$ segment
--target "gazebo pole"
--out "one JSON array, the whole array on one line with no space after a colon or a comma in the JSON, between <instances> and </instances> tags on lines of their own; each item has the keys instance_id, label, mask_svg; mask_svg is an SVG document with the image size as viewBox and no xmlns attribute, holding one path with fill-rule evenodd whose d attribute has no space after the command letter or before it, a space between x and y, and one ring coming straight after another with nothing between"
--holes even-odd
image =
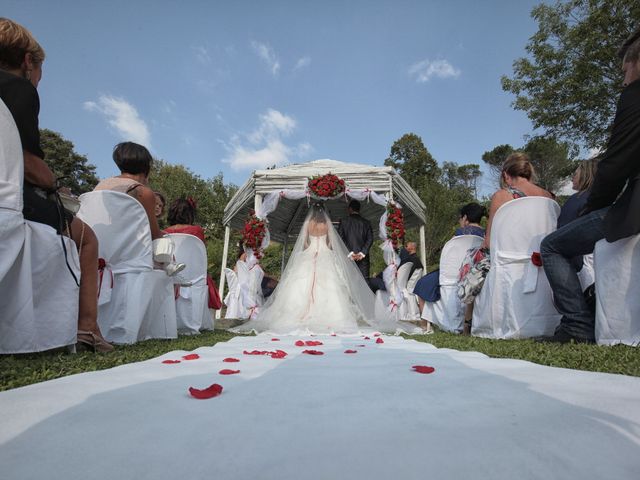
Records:
<instances>
[{"instance_id":1,"label":"gazebo pole","mask_svg":"<svg viewBox=\"0 0 640 480\"><path fill-rule=\"evenodd\" d=\"M423 273L426 274L427 265L426 262L426 249L425 230L425 226L423 223L420 227L419 232L420 246L420 250L421 260L424 267Z\"/></svg>"},{"instance_id":2,"label":"gazebo pole","mask_svg":"<svg viewBox=\"0 0 640 480\"><path fill-rule=\"evenodd\" d=\"M228 250L230 235L230 228L228 224L225 228L224 244L223 251L221 270L219 292L221 301L224 297L224 290L226 277L225 273L225 269L227 266ZM216 319L221 319L221 309L216 311Z\"/></svg>"}]
</instances>

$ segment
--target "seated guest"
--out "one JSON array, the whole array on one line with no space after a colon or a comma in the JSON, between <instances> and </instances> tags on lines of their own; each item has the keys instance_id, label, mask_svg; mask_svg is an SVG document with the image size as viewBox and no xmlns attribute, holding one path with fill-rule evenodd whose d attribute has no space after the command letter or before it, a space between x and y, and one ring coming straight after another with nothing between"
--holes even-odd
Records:
<instances>
[{"instance_id":1,"label":"seated guest","mask_svg":"<svg viewBox=\"0 0 640 480\"><path fill-rule=\"evenodd\" d=\"M197 205L194 199L190 197L186 199L181 198L174 201L169 207L167 219L170 226L164 230L167 234L176 233L188 234L198 238L206 245L205 233L203 228L195 223L197 212ZM215 281L207 273L207 284L209 292L209 308L218 309L222 306Z\"/></svg>"},{"instance_id":2,"label":"seated guest","mask_svg":"<svg viewBox=\"0 0 640 480\"><path fill-rule=\"evenodd\" d=\"M131 142L123 142L115 146L113 153L113 159L120 171L120 175L103 180L95 187L94 191L109 190L127 194L136 199L143 207L149 222L152 240L157 240L164 235L158 225L156 214L156 195L148 185L149 176L153 160L151 154L144 146ZM170 277L185 269L185 264L170 263L158 264Z\"/></svg>"},{"instance_id":3,"label":"seated guest","mask_svg":"<svg viewBox=\"0 0 640 480\"><path fill-rule=\"evenodd\" d=\"M409 275L409 279L416 269L422 269L423 267L422 263L416 254L417 250L417 246L415 242L407 242L403 248L399 251L400 261L400 267L407 263L411 263L412 264ZM371 289L374 293L379 290L387 290L382 276L382 271L375 276L369 279L369 284Z\"/></svg>"},{"instance_id":4,"label":"seated guest","mask_svg":"<svg viewBox=\"0 0 640 480\"><path fill-rule=\"evenodd\" d=\"M162 220L165 213L166 200L163 194L158 191L154 191L155 199L155 215L158 222L159 226L162 224Z\"/></svg>"},{"instance_id":5,"label":"seated guest","mask_svg":"<svg viewBox=\"0 0 640 480\"><path fill-rule=\"evenodd\" d=\"M533 166L530 162L528 156L522 152L515 152L507 157L502 166L500 178L501 188L493 194L490 206L487 227L484 241L481 247L485 252L487 258L490 254L489 249L492 224L496 213L501 206L512 200L525 197L538 196L553 199L554 195L534 183L535 173ZM471 329L471 323L473 311L473 302L466 305L463 334L469 334ZM485 275L489 272L485 271Z\"/></svg>"},{"instance_id":6,"label":"seated guest","mask_svg":"<svg viewBox=\"0 0 640 480\"><path fill-rule=\"evenodd\" d=\"M597 169L597 158L581 161L578 166L572 177L572 186L576 193L570 196L561 208L557 223L558 229L578 218L578 213L585 207ZM577 272L583 268L583 256L579 255L571 258L571 263Z\"/></svg>"},{"instance_id":7,"label":"seated guest","mask_svg":"<svg viewBox=\"0 0 640 480\"><path fill-rule=\"evenodd\" d=\"M604 238L609 243L640 233L640 161L640 60L640 29L637 29L624 43L618 52L624 73L623 88L619 98L608 144L598 163L598 169L585 207L578 218L545 237L540 245L544 270L553 291L555 305L562 318L554 336L546 339L551 342L566 343L571 341L591 343L595 341L595 316L585 300L577 273L571 267L571 257L592 253L596 243Z\"/></svg>"},{"instance_id":8,"label":"seated guest","mask_svg":"<svg viewBox=\"0 0 640 480\"><path fill-rule=\"evenodd\" d=\"M468 235L485 236L485 230L480 224L482 217L486 216L486 208L473 202L466 205L461 208L458 222L459 226L455 231L454 236ZM435 302L440 300L439 268L418 279L413 292L418 298L420 312L423 312L424 308L425 302ZM431 324L428 320L424 320L423 328L429 333L433 331Z\"/></svg>"},{"instance_id":9,"label":"seated guest","mask_svg":"<svg viewBox=\"0 0 640 480\"><path fill-rule=\"evenodd\" d=\"M261 287L263 298L268 298L274 291L278 284L278 280L265 274L262 279L261 283Z\"/></svg>"},{"instance_id":10,"label":"seated guest","mask_svg":"<svg viewBox=\"0 0 640 480\"><path fill-rule=\"evenodd\" d=\"M102 336L97 321L98 242L92 229L59 205L51 196L57 189L55 175L44 160L45 155L41 147L38 120L40 104L37 89L42 76L42 66L45 56L44 51L29 31L20 25L6 18L0 18L0 97L14 118L22 144L24 164L23 215L26 220L46 224L55 229L58 234L71 237L77 245L79 252L81 276L79 290L79 304L77 346L99 352L109 352L114 348Z\"/></svg>"}]
</instances>

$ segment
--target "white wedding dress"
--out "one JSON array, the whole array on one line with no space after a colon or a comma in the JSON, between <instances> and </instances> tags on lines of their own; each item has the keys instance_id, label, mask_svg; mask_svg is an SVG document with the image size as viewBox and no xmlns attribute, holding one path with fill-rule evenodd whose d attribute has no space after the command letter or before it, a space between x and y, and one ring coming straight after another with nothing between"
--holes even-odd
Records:
<instances>
[{"instance_id":1,"label":"white wedding dress","mask_svg":"<svg viewBox=\"0 0 640 480\"><path fill-rule=\"evenodd\" d=\"M397 329L388 316L376 320L374 312L375 297L354 262L349 259L345 245L337 234L325 212L316 206L308 215L281 279L273 294L259 311L256 318L235 329L240 332L252 331L285 334L299 334L356 333L376 330L393 332ZM309 224L314 215L323 217L328 228L327 234L315 235L309 233Z\"/></svg>"}]
</instances>

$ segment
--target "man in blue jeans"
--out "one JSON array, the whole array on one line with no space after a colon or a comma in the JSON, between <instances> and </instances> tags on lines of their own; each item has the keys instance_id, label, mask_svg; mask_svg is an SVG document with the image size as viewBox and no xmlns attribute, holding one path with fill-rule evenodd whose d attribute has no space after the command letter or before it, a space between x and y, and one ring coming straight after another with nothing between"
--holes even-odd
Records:
<instances>
[{"instance_id":1,"label":"man in blue jeans","mask_svg":"<svg viewBox=\"0 0 640 480\"><path fill-rule=\"evenodd\" d=\"M606 151L602 154L592 189L585 208L580 217L544 238L541 244L541 252L544 269L552 289L557 310L562 316L561 322L554 335L540 340L562 343L573 341L592 344L595 340L595 319L587 305L575 270L570 263L571 257L592 253L596 242L604 238L610 243L640 232L640 29L626 40L618 53L623 62L624 88L619 99L610 139Z\"/></svg>"}]
</instances>

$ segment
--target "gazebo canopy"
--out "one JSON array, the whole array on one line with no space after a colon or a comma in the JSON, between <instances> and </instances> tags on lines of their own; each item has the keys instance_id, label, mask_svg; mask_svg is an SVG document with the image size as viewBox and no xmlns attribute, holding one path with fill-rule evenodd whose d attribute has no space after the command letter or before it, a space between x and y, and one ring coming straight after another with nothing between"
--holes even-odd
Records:
<instances>
[{"instance_id":1,"label":"gazebo canopy","mask_svg":"<svg viewBox=\"0 0 640 480\"><path fill-rule=\"evenodd\" d=\"M356 190L368 188L380 194L389 194L402 205L406 229L425 225L425 206L416 193L392 167L377 167L366 165L345 163L333 160L324 159L267 170L256 170L225 207L223 224L238 230L242 228L250 210L254 208L256 197L261 197L269 193L286 189L295 190L304 190L308 177L332 173L342 178L350 189ZM293 200L282 198L277 209L268 216L271 239L280 242L296 236L301 227L309 207L307 199ZM361 215L370 222L377 238L379 220L385 208L366 199L361 205ZM325 202L326 209L332 221L336 222L347 215L347 203L344 198Z\"/></svg>"}]
</instances>

